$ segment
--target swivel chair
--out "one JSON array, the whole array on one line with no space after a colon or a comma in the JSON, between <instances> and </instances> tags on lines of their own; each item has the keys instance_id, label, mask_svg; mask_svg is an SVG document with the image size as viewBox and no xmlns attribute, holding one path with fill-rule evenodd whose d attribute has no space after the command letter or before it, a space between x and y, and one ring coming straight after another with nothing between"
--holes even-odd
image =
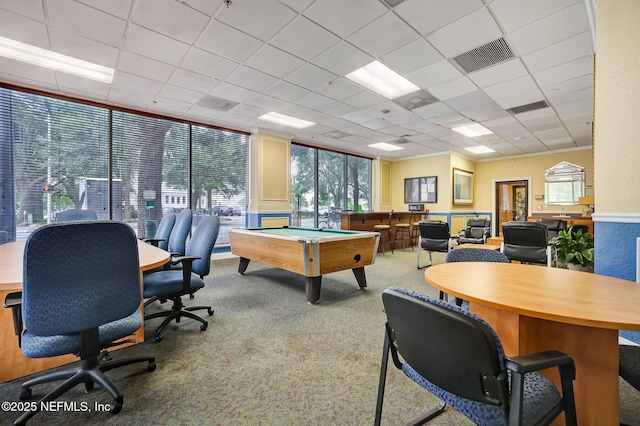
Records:
<instances>
[{"instance_id":1,"label":"swivel chair","mask_svg":"<svg viewBox=\"0 0 640 426\"><path fill-rule=\"evenodd\" d=\"M425 296L402 288L393 287L383 291L382 298L385 312L387 317L374 425L380 425L381 421L389 353L395 366L416 383L444 402L414 424L421 424L441 414L447 404L480 426L509 425L548 425L564 411L566 425L577 425L573 386L576 365L571 357L556 350L512 357L506 357L500 340L494 330L480 317L453 304ZM562 394L552 381L536 371L552 367L558 368Z\"/></svg>"},{"instance_id":2,"label":"swivel chair","mask_svg":"<svg viewBox=\"0 0 640 426\"><path fill-rule=\"evenodd\" d=\"M176 221L176 215L172 213L168 213L170 214L165 214L161 220L159 225L154 236L149 238L145 238L143 241L151 244L164 250L168 250L169 240L171 233Z\"/></svg>"},{"instance_id":3,"label":"swivel chair","mask_svg":"<svg viewBox=\"0 0 640 426\"><path fill-rule=\"evenodd\" d=\"M515 221L503 223L503 235L504 239L501 250L511 261L516 260L524 263L552 265L553 259L552 247L548 243L548 228L543 224L535 222L528 222Z\"/></svg>"},{"instance_id":4,"label":"swivel chair","mask_svg":"<svg viewBox=\"0 0 640 426\"><path fill-rule=\"evenodd\" d=\"M210 273L211 253L219 233L220 223L218 216L208 216L202 218L195 230L186 251L185 256L176 257L171 263L182 263L182 270L161 270L144 276L144 298L150 298L154 297L160 300L173 300L172 310L165 310L145 315L145 321L156 318L166 317L156 330L154 337L156 342L160 342L163 338L162 331L174 320L178 323L183 316L201 322L200 330L205 331L209 322L191 312L197 310L207 310L209 315L213 315L214 311L210 306L197 306L183 307L182 296L191 295L206 285L202 278Z\"/></svg>"},{"instance_id":5,"label":"swivel chair","mask_svg":"<svg viewBox=\"0 0 640 426\"><path fill-rule=\"evenodd\" d=\"M93 221L97 220L97 216L96 212L92 210L80 209L70 209L57 213L56 218L56 222L59 223L77 221Z\"/></svg>"},{"instance_id":6,"label":"swivel chair","mask_svg":"<svg viewBox=\"0 0 640 426\"><path fill-rule=\"evenodd\" d=\"M183 209L176 217L175 222L170 234L167 248L170 253L175 256L182 256L185 254L187 238L191 229L193 217L192 210L190 209Z\"/></svg>"},{"instance_id":7,"label":"swivel chair","mask_svg":"<svg viewBox=\"0 0 640 426\"><path fill-rule=\"evenodd\" d=\"M490 235L490 219L486 218L473 218L468 221L465 229L459 231L458 235L460 244L486 244L486 240Z\"/></svg>"},{"instance_id":8,"label":"swivel chair","mask_svg":"<svg viewBox=\"0 0 640 426\"><path fill-rule=\"evenodd\" d=\"M419 223L420 231L420 236L418 250L417 268L421 269L432 265L432 252L439 252L448 253L452 246L458 244L458 237L450 234L448 223L439 221L427 221ZM429 256L429 262L426 266L421 266L420 255L423 250L428 252Z\"/></svg>"},{"instance_id":9,"label":"swivel chair","mask_svg":"<svg viewBox=\"0 0 640 426\"><path fill-rule=\"evenodd\" d=\"M139 357L107 361L108 353L105 349L131 340L120 341L134 333L142 324L140 280L137 239L131 227L119 222L94 221L46 225L35 230L29 237L25 246L22 306L13 305L12 310L21 309L21 314L13 317L24 322L15 328L22 330L21 349L28 358L42 358L75 353L81 358L81 367L43 373L23 383L20 400L32 397L32 386L58 380L65 380L39 400L35 410L23 413L13 424L23 424L38 412L42 402L55 400L78 384L84 384L87 391L91 391L96 382L113 397L110 412L116 414L121 410L124 400L122 394L103 373L118 367L140 362L148 362L147 371L156 369L155 357Z\"/></svg>"}]
</instances>

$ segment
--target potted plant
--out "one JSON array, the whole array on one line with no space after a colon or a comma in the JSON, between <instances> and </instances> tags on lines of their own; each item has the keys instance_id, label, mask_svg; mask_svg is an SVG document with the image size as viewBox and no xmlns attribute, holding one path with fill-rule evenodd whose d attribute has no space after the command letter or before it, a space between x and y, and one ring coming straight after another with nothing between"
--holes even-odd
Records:
<instances>
[{"instance_id":1,"label":"potted plant","mask_svg":"<svg viewBox=\"0 0 640 426\"><path fill-rule=\"evenodd\" d=\"M584 233L581 229L576 232L573 231L573 227L571 225L569 228L559 231L558 235L550 239L549 243L555 247L556 254L558 262L561 266L569 269L573 269L589 271L593 271L594 263L594 242L593 235L588 233Z\"/></svg>"}]
</instances>

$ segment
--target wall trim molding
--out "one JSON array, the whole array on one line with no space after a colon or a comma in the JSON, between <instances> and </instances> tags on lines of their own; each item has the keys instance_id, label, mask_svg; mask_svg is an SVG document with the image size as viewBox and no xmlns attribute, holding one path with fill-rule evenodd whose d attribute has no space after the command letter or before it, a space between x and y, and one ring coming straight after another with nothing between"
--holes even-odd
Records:
<instances>
[{"instance_id":1,"label":"wall trim molding","mask_svg":"<svg viewBox=\"0 0 640 426\"><path fill-rule=\"evenodd\" d=\"M594 222L603 222L626 223L640 223L640 213L595 213L591 215Z\"/></svg>"}]
</instances>

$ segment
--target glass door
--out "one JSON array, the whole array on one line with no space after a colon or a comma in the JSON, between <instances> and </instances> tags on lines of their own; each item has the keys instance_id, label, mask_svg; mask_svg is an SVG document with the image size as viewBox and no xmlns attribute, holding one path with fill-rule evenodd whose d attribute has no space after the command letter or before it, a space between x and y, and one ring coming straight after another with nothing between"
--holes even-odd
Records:
<instances>
[{"instance_id":1,"label":"glass door","mask_svg":"<svg viewBox=\"0 0 640 426\"><path fill-rule=\"evenodd\" d=\"M528 216L528 180L519 180L517 181L506 181L496 182L495 190L496 200L495 224L496 236L501 235L502 223L512 221L526 221Z\"/></svg>"}]
</instances>

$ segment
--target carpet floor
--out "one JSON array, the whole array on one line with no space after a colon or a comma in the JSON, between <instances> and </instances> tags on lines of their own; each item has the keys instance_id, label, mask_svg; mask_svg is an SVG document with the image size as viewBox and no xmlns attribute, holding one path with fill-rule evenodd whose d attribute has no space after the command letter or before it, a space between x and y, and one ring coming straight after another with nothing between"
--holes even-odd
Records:
<instances>
[{"instance_id":1,"label":"carpet floor","mask_svg":"<svg viewBox=\"0 0 640 426\"><path fill-rule=\"evenodd\" d=\"M124 405L118 416L99 411L100 404L110 404L110 396L97 387L87 394L80 385L58 399L70 403L56 412L41 412L30 421L30 425L325 425L371 425L374 417L385 321L380 295L386 287L397 285L437 297L438 292L424 281L424 271L416 268L417 253L407 249L378 256L374 265L365 268L368 286L365 291L360 290L350 270L323 276L320 304L312 305L306 303L303 277L254 262L250 264L244 276L237 273L238 259L215 260L205 288L197 292L193 300L185 300L185 305L211 305L215 311L205 332L200 331L199 323L185 319L166 328L162 342L154 343L153 332L161 319L147 321L144 343L114 351L113 359L149 353L157 358L157 370L149 373L143 365L126 366L107 373L124 395ZM438 404L438 400L406 378L401 371L389 366L383 414L383 425L405 425L425 410ZM640 422L640 393L621 380L621 418ZM469 420L448 407L444 414L431 421L429 425L472 425ZM18 401L22 379L0 384L0 394L4 401ZM0 424L10 424L19 414L2 411L0 415ZM54 385L47 384L34 387L34 401ZM148 312L169 308L169 304L148 306ZM73 410L73 404L81 408L83 402L91 411ZM443 262L444 255L435 253L434 263Z\"/></svg>"}]
</instances>

